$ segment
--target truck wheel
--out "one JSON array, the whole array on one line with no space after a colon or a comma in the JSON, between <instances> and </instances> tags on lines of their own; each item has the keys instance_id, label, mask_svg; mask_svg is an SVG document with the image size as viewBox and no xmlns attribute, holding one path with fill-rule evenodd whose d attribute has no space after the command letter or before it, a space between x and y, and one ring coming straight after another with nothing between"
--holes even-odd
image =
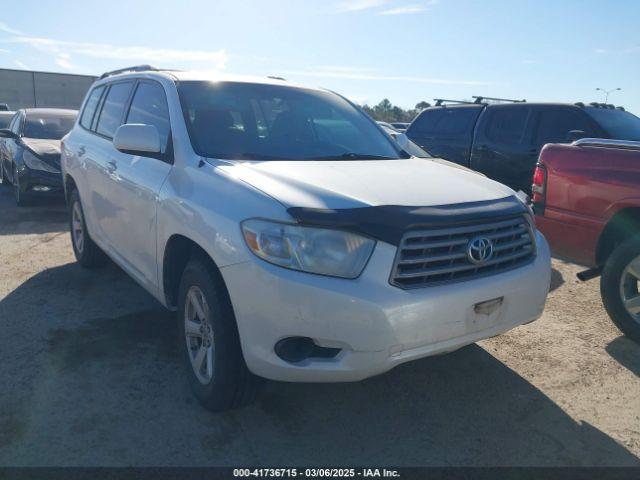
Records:
<instances>
[{"instance_id":1,"label":"truck wheel","mask_svg":"<svg viewBox=\"0 0 640 480\"><path fill-rule=\"evenodd\" d=\"M612 320L621 331L636 342L640 342L640 235L628 240L616 248L607 261L603 270L601 281L601 291L603 302L608 313Z\"/></svg>"},{"instance_id":2,"label":"truck wheel","mask_svg":"<svg viewBox=\"0 0 640 480\"><path fill-rule=\"evenodd\" d=\"M205 408L214 411L223 411L249 403L255 398L261 380L248 370L241 349L239 337L232 307L222 281L214 276L205 261L195 257L187 264L180 283L178 312L179 338L190 385L196 397Z\"/></svg>"},{"instance_id":3,"label":"truck wheel","mask_svg":"<svg viewBox=\"0 0 640 480\"><path fill-rule=\"evenodd\" d=\"M104 265L106 261L106 256L102 250L97 246L89 236L79 195L77 190L73 190L70 195L70 200L69 205L71 238L73 250L78 263L85 268L95 268Z\"/></svg>"}]
</instances>

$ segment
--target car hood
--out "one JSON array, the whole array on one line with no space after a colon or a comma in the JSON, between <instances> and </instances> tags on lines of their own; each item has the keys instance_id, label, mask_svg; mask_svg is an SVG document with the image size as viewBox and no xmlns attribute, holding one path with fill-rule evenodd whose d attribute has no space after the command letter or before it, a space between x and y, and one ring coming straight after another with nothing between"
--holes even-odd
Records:
<instances>
[{"instance_id":1,"label":"car hood","mask_svg":"<svg viewBox=\"0 0 640 480\"><path fill-rule=\"evenodd\" d=\"M60 155L61 151L61 140L41 139L31 138L27 138L23 137L22 142L31 150L38 155L43 156L53 156Z\"/></svg>"},{"instance_id":2,"label":"car hood","mask_svg":"<svg viewBox=\"0 0 640 480\"><path fill-rule=\"evenodd\" d=\"M386 205L409 206L431 206L483 201L498 199L513 195L513 190L474 172L449 166L432 159L411 158L394 160L328 161L302 161L230 162L218 167L227 174L251 185L276 199L287 207L298 207L328 209L342 209Z\"/></svg>"}]
</instances>

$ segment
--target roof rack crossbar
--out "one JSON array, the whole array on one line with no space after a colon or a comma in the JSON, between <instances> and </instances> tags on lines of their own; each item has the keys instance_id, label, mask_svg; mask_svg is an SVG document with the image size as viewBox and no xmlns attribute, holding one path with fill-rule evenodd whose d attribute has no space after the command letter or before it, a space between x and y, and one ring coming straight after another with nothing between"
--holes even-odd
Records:
<instances>
[{"instance_id":1,"label":"roof rack crossbar","mask_svg":"<svg viewBox=\"0 0 640 480\"><path fill-rule=\"evenodd\" d=\"M123 73L132 72L156 71L159 71L159 69L153 66L149 65L139 65L135 66L132 66L106 72L101 75L98 79L103 79L111 76Z\"/></svg>"},{"instance_id":2,"label":"roof rack crossbar","mask_svg":"<svg viewBox=\"0 0 640 480\"><path fill-rule=\"evenodd\" d=\"M475 99L475 103L482 103L487 100L490 101L498 101L507 102L518 103L522 103L526 102L526 99L520 99L522 100L514 99L510 99L494 97L480 96L473 96L471 97Z\"/></svg>"},{"instance_id":3,"label":"roof rack crossbar","mask_svg":"<svg viewBox=\"0 0 640 480\"><path fill-rule=\"evenodd\" d=\"M435 103L436 101L435 106L441 106L445 103L466 104L473 104L477 102L474 102L462 100L455 100L439 98L434 98Z\"/></svg>"}]
</instances>

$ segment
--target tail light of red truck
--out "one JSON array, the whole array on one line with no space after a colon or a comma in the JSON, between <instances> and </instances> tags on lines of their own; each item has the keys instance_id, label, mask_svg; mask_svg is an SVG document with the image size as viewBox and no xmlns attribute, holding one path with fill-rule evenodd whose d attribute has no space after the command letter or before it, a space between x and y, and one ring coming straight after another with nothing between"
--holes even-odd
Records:
<instances>
[{"instance_id":1,"label":"tail light of red truck","mask_svg":"<svg viewBox=\"0 0 640 480\"><path fill-rule=\"evenodd\" d=\"M533 177L532 192L532 200L534 207L535 213L539 215L543 215L544 211L546 195L547 173L546 167L541 164L537 164Z\"/></svg>"}]
</instances>

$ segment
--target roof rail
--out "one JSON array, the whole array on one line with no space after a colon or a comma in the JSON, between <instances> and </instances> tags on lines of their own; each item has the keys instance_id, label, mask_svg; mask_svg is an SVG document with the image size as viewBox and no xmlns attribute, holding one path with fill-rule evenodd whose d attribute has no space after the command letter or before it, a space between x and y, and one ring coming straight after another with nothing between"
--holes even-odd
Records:
<instances>
[{"instance_id":1,"label":"roof rail","mask_svg":"<svg viewBox=\"0 0 640 480\"><path fill-rule=\"evenodd\" d=\"M526 99L519 100L515 99L508 99L495 97L479 96L472 96L475 100L474 104L475 103L484 103L484 101L489 100L487 101L503 102L522 103L526 102Z\"/></svg>"},{"instance_id":2,"label":"roof rail","mask_svg":"<svg viewBox=\"0 0 640 480\"><path fill-rule=\"evenodd\" d=\"M467 101L463 100L456 100L437 98L432 99L436 102L434 106L445 106L442 104L446 103L463 104L473 104L478 102Z\"/></svg>"},{"instance_id":3,"label":"roof rail","mask_svg":"<svg viewBox=\"0 0 640 480\"><path fill-rule=\"evenodd\" d=\"M584 146L607 147L626 149L632 150L636 150L640 151L640 141L632 141L613 139L589 138L583 138L573 142L572 145L577 146Z\"/></svg>"},{"instance_id":4,"label":"roof rail","mask_svg":"<svg viewBox=\"0 0 640 480\"><path fill-rule=\"evenodd\" d=\"M132 66L106 72L102 74L99 78L100 80L114 75L130 72L158 71L161 70L150 65L138 65L136 66Z\"/></svg>"}]
</instances>

